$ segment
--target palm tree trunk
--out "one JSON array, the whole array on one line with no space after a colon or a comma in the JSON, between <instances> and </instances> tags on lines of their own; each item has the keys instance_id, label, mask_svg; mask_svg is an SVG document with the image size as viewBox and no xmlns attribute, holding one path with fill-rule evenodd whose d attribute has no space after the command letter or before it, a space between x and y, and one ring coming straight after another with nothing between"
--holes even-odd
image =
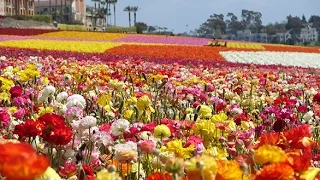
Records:
<instances>
[{"instance_id":1,"label":"palm tree trunk","mask_svg":"<svg viewBox=\"0 0 320 180\"><path fill-rule=\"evenodd\" d=\"M134 12L134 26L136 26L136 12Z\"/></svg>"},{"instance_id":2,"label":"palm tree trunk","mask_svg":"<svg viewBox=\"0 0 320 180\"><path fill-rule=\"evenodd\" d=\"M39 15L41 10L40 5L40 0L38 0L38 13Z\"/></svg>"},{"instance_id":3,"label":"palm tree trunk","mask_svg":"<svg viewBox=\"0 0 320 180\"><path fill-rule=\"evenodd\" d=\"M57 8L58 4L57 6L57 0L55 0L55 19L57 22L57 16L58 18L57 13L58 13Z\"/></svg>"},{"instance_id":4,"label":"palm tree trunk","mask_svg":"<svg viewBox=\"0 0 320 180\"><path fill-rule=\"evenodd\" d=\"M68 12L66 12L67 6L67 2L66 1L68 0L64 0L64 21L67 22L66 16Z\"/></svg>"},{"instance_id":5,"label":"palm tree trunk","mask_svg":"<svg viewBox=\"0 0 320 180\"><path fill-rule=\"evenodd\" d=\"M129 27L131 27L131 12L129 10Z\"/></svg>"},{"instance_id":6,"label":"palm tree trunk","mask_svg":"<svg viewBox=\"0 0 320 180\"><path fill-rule=\"evenodd\" d=\"M113 4L114 18L114 26L116 26L116 6L115 5L116 3Z\"/></svg>"},{"instance_id":7,"label":"palm tree trunk","mask_svg":"<svg viewBox=\"0 0 320 180\"><path fill-rule=\"evenodd\" d=\"M62 2L64 1L61 0L60 4L61 2L60 7L60 22L64 21L63 20L63 16L64 14L63 11L63 3Z\"/></svg>"},{"instance_id":8,"label":"palm tree trunk","mask_svg":"<svg viewBox=\"0 0 320 180\"><path fill-rule=\"evenodd\" d=\"M29 11L28 6L29 0L24 1L26 2L25 7L25 12L26 10L25 14L28 15L29 15Z\"/></svg>"},{"instance_id":9,"label":"palm tree trunk","mask_svg":"<svg viewBox=\"0 0 320 180\"><path fill-rule=\"evenodd\" d=\"M49 0L49 14L51 17L52 19L52 13L51 0ZM39 1L40 0L38 0L38 1ZM39 7L40 9L40 6Z\"/></svg>"},{"instance_id":10,"label":"palm tree trunk","mask_svg":"<svg viewBox=\"0 0 320 180\"><path fill-rule=\"evenodd\" d=\"M95 28L96 24L96 0L95 0L94 7L94 15L93 13L94 19L94 23L93 25Z\"/></svg>"}]
</instances>

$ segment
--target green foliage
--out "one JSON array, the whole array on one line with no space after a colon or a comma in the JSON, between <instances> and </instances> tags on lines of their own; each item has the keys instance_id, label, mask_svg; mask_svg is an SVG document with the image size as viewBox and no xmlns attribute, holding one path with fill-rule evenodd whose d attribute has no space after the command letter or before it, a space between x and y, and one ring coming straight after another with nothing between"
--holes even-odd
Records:
<instances>
[{"instance_id":1,"label":"green foliage","mask_svg":"<svg viewBox=\"0 0 320 180\"><path fill-rule=\"evenodd\" d=\"M124 27L114 26L110 26L112 27L107 27L106 30L106 32L119 33L127 32L130 33L136 32L136 27Z\"/></svg>"},{"instance_id":2,"label":"green foliage","mask_svg":"<svg viewBox=\"0 0 320 180\"><path fill-rule=\"evenodd\" d=\"M144 31L148 29L148 28L147 24L146 24L142 22L137 22L135 26L136 26L136 30L138 34L140 34Z\"/></svg>"},{"instance_id":3,"label":"green foliage","mask_svg":"<svg viewBox=\"0 0 320 180\"><path fill-rule=\"evenodd\" d=\"M78 25L62 24L58 24L58 28L61 30L66 30L81 31L87 31L87 28L83 25Z\"/></svg>"},{"instance_id":4,"label":"green foliage","mask_svg":"<svg viewBox=\"0 0 320 180\"><path fill-rule=\"evenodd\" d=\"M17 20L26 20L24 21L32 20L36 21L41 22L51 23L52 21L51 16L49 15L35 15L31 16L21 15L16 15L14 16L10 16L13 18Z\"/></svg>"}]
</instances>

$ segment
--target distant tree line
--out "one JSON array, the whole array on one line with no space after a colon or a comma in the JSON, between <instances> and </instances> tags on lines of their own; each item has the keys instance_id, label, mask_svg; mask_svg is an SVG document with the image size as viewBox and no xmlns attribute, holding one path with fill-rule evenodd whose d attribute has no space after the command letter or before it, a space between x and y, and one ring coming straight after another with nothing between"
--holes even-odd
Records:
<instances>
[{"instance_id":1,"label":"distant tree line","mask_svg":"<svg viewBox=\"0 0 320 180\"><path fill-rule=\"evenodd\" d=\"M201 26L190 33L200 37L211 37L220 38L224 34L236 34L237 31L249 29L253 33L261 33L263 32L269 35L274 35L277 33L284 33L288 31L294 36L295 35L300 34L301 29L307 24L309 23L320 32L320 16L313 15L307 20L304 14L301 18L297 16L290 16L292 15L287 16L286 20L279 22L272 23L265 25L262 24L262 13L243 9L239 19L234 13L227 13L227 15L221 14L214 14L209 17L205 22L200 25Z\"/></svg>"}]
</instances>

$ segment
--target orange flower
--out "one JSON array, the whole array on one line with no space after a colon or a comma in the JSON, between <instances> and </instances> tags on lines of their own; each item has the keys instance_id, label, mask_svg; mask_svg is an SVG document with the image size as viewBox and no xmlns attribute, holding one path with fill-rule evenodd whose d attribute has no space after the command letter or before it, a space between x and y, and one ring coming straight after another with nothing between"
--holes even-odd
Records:
<instances>
[{"instance_id":1,"label":"orange flower","mask_svg":"<svg viewBox=\"0 0 320 180\"><path fill-rule=\"evenodd\" d=\"M257 171L257 175L255 179L256 180L290 180L294 179L294 172L293 168L289 165L284 163L275 163L277 164L272 164L264 166L258 173Z\"/></svg>"},{"instance_id":2,"label":"orange flower","mask_svg":"<svg viewBox=\"0 0 320 180\"><path fill-rule=\"evenodd\" d=\"M49 161L47 157L37 154L33 148L29 144L21 143L7 143L3 144L0 144L0 173L9 179L22 180L30 180L43 174L49 165Z\"/></svg>"},{"instance_id":3,"label":"orange flower","mask_svg":"<svg viewBox=\"0 0 320 180\"><path fill-rule=\"evenodd\" d=\"M242 179L243 173L244 172L240 169L240 165L237 162L233 160L231 161L223 160L219 160L218 163L218 172L216 176L216 180L237 180Z\"/></svg>"},{"instance_id":4,"label":"orange flower","mask_svg":"<svg viewBox=\"0 0 320 180\"><path fill-rule=\"evenodd\" d=\"M167 173L164 174L159 172L156 172L151 174L145 179L148 180L169 180L171 179L169 174Z\"/></svg>"},{"instance_id":5,"label":"orange flower","mask_svg":"<svg viewBox=\"0 0 320 180\"><path fill-rule=\"evenodd\" d=\"M279 142L280 138L280 134L275 132L269 132L271 133L266 133L261 135L259 139L260 143L259 142L259 146L266 144L272 145L276 145Z\"/></svg>"}]
</instances>

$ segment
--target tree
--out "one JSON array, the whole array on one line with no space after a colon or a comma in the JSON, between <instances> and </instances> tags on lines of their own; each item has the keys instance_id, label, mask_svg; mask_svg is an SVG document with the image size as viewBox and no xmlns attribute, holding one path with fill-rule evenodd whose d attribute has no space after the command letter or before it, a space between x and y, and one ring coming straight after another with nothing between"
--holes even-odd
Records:
<instances>
[{"instance_id":1,"label":"tree","mask_svg":"<svg viewBox=\"0 0 320 180\"><path fill-rule=\"evenodd\" d=\"M207 37L212 38L215 33L215 32L218 28L221 33L221 34L226 32L226 23L224 20L224 15L222 14L212 14L207 21L200 25L200 27L194 31L201 37Z\"/></svg>"},{"instance_id":2,"label":"tree","mask_svg":"<svg viewBox=\"0 0 320 180\"><path fill-rule=\"evenodd\" d=\"M134 26L136 23L136 15L137 11L141 10L138 8L140 7L135 6L130 8L132 9L131 10L134 14Z\"/></svg>"},{"instance_id":3,"label":"tree","mask_svg":"<svg viewBox=\"0 0 320 180\"><path fill-rule=\"evenodd\" d=\"M148 26L148 32L152 32L156 31L156 27L154 26Z\"/></svg>"},{"instance_id":4,"label":"tree","mask_svg":"<svg viewBox=\"0 0 320 180\"><path fill-rule=\"evenodd\" d=\"M219 39L221 39L222 35L220 26L216 27L214 34L214 38Z\"/></svg>"},{"instance_id":5,"label":"tree","mask_svg":"<svg viewBox=\"0 0 320 180\"><path fill-rule=\"evenodd\" d=\"M245 27L246 28L256 32L256 33L260 32L263 27L261 17L262 19L262 14L259 12L251 11L244 9L242 11L242 22L244 23Z\"/></svg>"},{"instance_id":6,"label":"tree","mask_svg":"<svg viewBox=\"0 0 320 180\"><path fill-rule=\"evenodd\" d=\"M292 33L296 34L300 34L301 30L302 27L303 29L303 24L301 19L300 18L296 16L297 17L294 17L290 15L288 17L287 15L287 20L286 29L288 30L292 30Z\"/></svg>"},{"instance_id":7,"label":"tree","mask_svg":"<svg viewBox=\"0 0 320 180\"><path fill-rule=\"evenodd\" d=\"M305 15L303 15L302 18L302 23L304 24L308 23L307 22Z\"/></svg>"},{"instance_id":8,"label":"tree","mask_svg":"<svg viewBox=\"0 0 320 180\"><path fill-rule=\"evenodd\" d=\"M148 29L148 28L147 24L146 24L142 22L138 22L135 24L137 33L140 34L144 31Z\"/></svg>"},{"instance_id":9,"label":"tree","mask_svg":"<svg viewBox=\"0 0 320 180\"><path fill-rule=\"evenodd\" d=\"M320 31L320 16L314 15L312 16L311 16L308 22L313 24L311 25L319 31Z\"/></svg>"},{"instance_id":10,"label":"tree","mask_svg":"<svg viewBox=\"0 0 320 180\"><path fill-rule=\"evenodd\" d=\"M131 8L132 7L128 6L123 9L125 10L123 11L128 12L129 20L129 27L131 27Z\"/></svg>"},{"instance_id":11,"label":"tree","mask_svg":"<svg viewBox=\"0 0 320 180\"><path fill-rule=\"evenodd\" d=\"M114 26L116 26L116 8L117 0L108 0L111 2L109 3L113 5L113 12L114 22Z\"/></svg>"}]
</instances>

